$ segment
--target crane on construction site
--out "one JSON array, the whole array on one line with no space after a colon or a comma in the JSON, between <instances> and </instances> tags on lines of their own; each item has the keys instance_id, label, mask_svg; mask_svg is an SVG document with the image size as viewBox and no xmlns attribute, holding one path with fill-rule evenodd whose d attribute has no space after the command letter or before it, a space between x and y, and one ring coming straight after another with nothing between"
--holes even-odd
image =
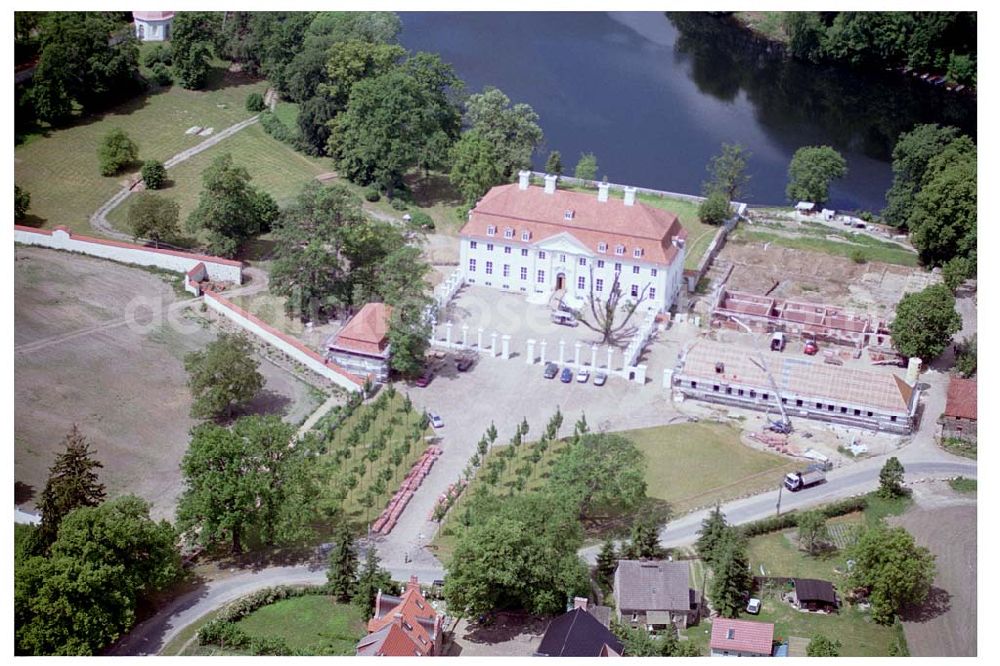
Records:
<instances>
[{"instance_id":1,"label":"crane on construction site","mask_svg":"<svg viewBox=\"0 0 1000 666\"><path fill-rule=\"evenodd\" d=\"M770 421L770 430L783 434L788 434L792 432L792 424L785 410L782 402L778 385L761 357L760 361L750 356L749 360L757 366L767 377L775 393L775 396L781 416L781 421Z\"/></svg>"}]
</instances>

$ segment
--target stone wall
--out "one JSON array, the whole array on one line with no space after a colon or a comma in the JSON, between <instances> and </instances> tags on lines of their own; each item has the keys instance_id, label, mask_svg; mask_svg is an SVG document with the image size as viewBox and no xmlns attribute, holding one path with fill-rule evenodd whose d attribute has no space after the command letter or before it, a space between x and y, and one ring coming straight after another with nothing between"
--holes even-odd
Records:
<instances>
[{"instance_id":1,"label":"stone wall","mask_svg":"<svg viewBox=\"0 0 1000 666\"><path fill-rule=\"evenodd\" d=\"M242 262L205 255L165 249L156 249L125 242L90 237L72 233L64 227L57 227L51 231L15 225L14 240L19 243L75 252L134 265L151 266L182 273L187 273L203 263L209 279L242 284Z\"/></svg>"}]
</instances>

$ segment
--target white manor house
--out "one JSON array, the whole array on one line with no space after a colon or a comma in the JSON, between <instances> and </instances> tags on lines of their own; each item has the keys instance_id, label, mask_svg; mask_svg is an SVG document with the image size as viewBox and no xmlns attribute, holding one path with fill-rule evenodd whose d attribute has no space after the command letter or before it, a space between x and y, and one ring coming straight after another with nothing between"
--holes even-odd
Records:
<instances>
[{"instance_id":1,"label":"white manor house","mask_svg":"<svg viewBox=\"0 0 1000 666\"><path fill-rule=\"evenodd\" d=\"M580 307L587 302L592 289L597 300L608 297L617 272L624 301L645 297L642 309L668 310L675 302L682 282L686 233L675 214L635 201L635 188L625 188L624 200L608 197L608 184L600 184L596 194L556 189L556 175L546 175L544 188L530 185L530 171L521 171L518 183L493 187L470 212L468 221L461 230L460 268L466 282L547 299L557 292L571 306Z\"/></svg>"}]
</instances>

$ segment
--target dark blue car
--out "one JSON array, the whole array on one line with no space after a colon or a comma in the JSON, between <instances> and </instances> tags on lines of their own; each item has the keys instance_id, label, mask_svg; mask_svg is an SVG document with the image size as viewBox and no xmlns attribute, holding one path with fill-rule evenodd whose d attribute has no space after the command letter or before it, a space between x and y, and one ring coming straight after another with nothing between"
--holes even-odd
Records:
<instances>
[{"instance_id":1,"label":"dark blue car","mask_svg":"<svg viewBox=\"0 0 1000 666\"><path fill-rule=\"evenodd\" d=\"M565 367L562 371L560 375L560 381L564 383L568 383L572 382L573 378L573 372L571 368Z\"/></svg>"}]
</instances>

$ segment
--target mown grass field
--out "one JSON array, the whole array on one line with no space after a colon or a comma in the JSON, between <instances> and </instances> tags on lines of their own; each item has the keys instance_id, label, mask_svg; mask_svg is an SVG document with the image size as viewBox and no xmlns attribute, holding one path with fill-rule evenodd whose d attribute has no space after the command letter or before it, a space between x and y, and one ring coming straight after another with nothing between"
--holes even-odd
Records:
<instances>
[{"instance_id":1,"label":"mown grass field","mask_svg":"<svg viewBox=\"0 0 1000 666\"><path fill-rule=\"evenodd\" d=\"M366 632L362 612L354 605L336 603L332 597L317 595L307 595L279 601L261 608L239 621L237 625L252 636L283 639L290 648L314 655L352 656L357 642Z\"/></svg>"},{"instance_id":2,"label":"mown grass field","mask_svg":"<svg viewBox=\"0 0 1000 666\"><path fill-rule=\"evenodd\" d=\"M916 253L894 243L878 240L866 234L853 234L824 226L807 224L795 229L781 227L780 233L772 231L746 227L738 228L730 237L730 241L737 243L772 243L778 246L794 249L815 251L855 260L856 255L868 262L879 262L910 267L915 267L919 265L918 257Z\"/></svg>"},{"instance_id":3,"label":"mown grass field","mask_svg":"<svg viewBox=\"0 0 1000 666\"><path fill-rule=\"evenodd\" d=\"M64 224L76 232L94 234L88 221L91 214L117 191L126 178L125 174L109 177L100 176L97 153L100 141L112 128L121 127L139 146L139 161L150 159L164 160L185 149L196 145L207 137L184 134L191 126L212 127L217 131L252 116L245 109L245 98L251 92L264 92L267 83L231 74L217 67L213 72L208 89L200 91L185 90L177 85L144 94L106 112L85 117L68 127L29 136L23 144L15 147L15 183L32 194L28 224L49 228Z\"/></svg>"}]
</instances>

